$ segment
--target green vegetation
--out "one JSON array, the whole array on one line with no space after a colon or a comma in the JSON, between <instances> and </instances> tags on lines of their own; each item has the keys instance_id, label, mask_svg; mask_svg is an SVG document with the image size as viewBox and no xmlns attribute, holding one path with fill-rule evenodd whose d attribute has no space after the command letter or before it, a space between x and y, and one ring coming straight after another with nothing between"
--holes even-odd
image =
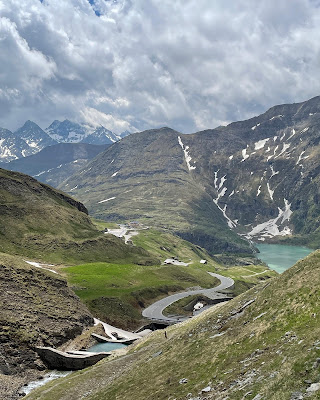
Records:
<instances>
[{"instance_id":1,"label":"green vegetation","mask_svg":"<svg viewBox=\"0 0 320 400\"><path fill-rule=\"evenodd\" d=\"M209 288L214 286L218 283L217 279L213 278L204 270L199 267L186 267L169 265L163 266L142 266L130 264L123 264L93 263L66 268L62 270L67 276L68 281L76 293L96 316L118 326L125 327L134 327L141 323L141 308L145 307L156 300L173 292L200 285L204 288Z\"/></svg>"},{"instance_id":2,"label":"green vegetation","mask_svg":"<svg viewBox=\"0 0 320 400\"><path fill-rule=\"evenodd\" d=\"M142 323L141 314L141 309L147 306L158 299L176 291L181 291L193 286L201 286L205 288L214 286L216 281L208 275L206 271L215 271L219 269L221 273L236 279L235 289L230 293L237 294L241 293L261 281L277 274L263 266L253 266L225 268L214 262L205 250L182 239L176 235L153 229L141 229L138 235L132 237L133 243L149 252L154 258L158 259L159 263L167 258L174 257L191 264L187 267L169 265L165 266L141 266L129 264L122 265L99 263L89 264L63 269L70 284L78 295L87 305L93 314L112 324L126 328L133 328ZM179 310L185 315L183 308L178 305L171 305L172 309ZM207 264L200 264L200 259L207 259Z\"/></svg>"},{"instance_id":3,"label":"green vegetation","mask_svg":"<svg viewBox=\"0 0 320 400\"><path fill-rule=\"evenodd\" d=\"M235 284L233 289L232 294L236 296L244 292L257 284L262 281L269 279L278 275L276 271L270 269L264 265L250 265L248 266L235 266L230 268L222 269L218 268L218 271L225 276L231 277L235 280Z\"/></svg>"},{"instance_id":4,"label":"green vegetation","mask_svg":"<svg viewBox=\"0 0 320 400\"><path fill-rule=\"evenodd\" d=\"M203 388L210 386L212 390L204 395L208 399L220 399L228 397L233 400L253 399L259 394L263 399L278 400L289 400L295 392L304 395L310 384L319 382L320 291L320 252L318 251L301 261L281 275L259 285L216 309L211 309L203 313L198 317L167 329L167 340L162 331L157 331L136 345L131 347L127 356L110 361L104 360L95 366L67 377L57 382L53 382L29 395L28 400L48 400L54 398L74 400L85 394L88 400L102 400L108 398L116 400L124 399L137 400L151 397L160 400L174 399L181 400L187 398L188 392L193 397L197 397ZM309 394L308 399L317 399L319 392ZM178 383L185 377L185 384Z\"/></svg>"},{"instance_id":5,"label":"green vegetation","mask_svg":"<svg viewBox=\"0 0 320 400\"><path fill-rule=\"evenodd\" d=\"M76 293L85 303L94 315L114 325L129 329L134 328L142 324L141 310L158 299L174 292L182 291L187 288L199 286L207 288L217 285L217 280L209 275L206 271L219 271L223 274L236 279L235 289L229 292L235 294L241 293L261 281L277 274L264 266L223 267L216 263L205 250L182 239L176 235L153 229L140 229L138 235L132 237L133 243L146 251L158 261L158 265L145 266L128 263L93 263L60 269ZM171 265L159 265L164 259L173 257L190 264L186 267ZM183 309L178 304L171 307L181 310L184 315ZM200 259L206 259L208 264L200 264ZM125 246L130 249L135 247Z\"/></svg>"},{"instance_id":6,"label":"green vegetation","mask_svg":"<svg viewBox=\"0 0 320 400\"><path fill-rule=\"evenodd\" d=\"M163 261L167 258L177 257L181 261L188 263L190 262L199 264L200 260L204 259L208 261L210 265L216 266L218 265L212 258L206 250L185 240L174 234L150 228L151 229L140 230L138 235L131 238L132 241L136 246L141 247L148 251L149 253Z\"/></svg>"},{"instance_id":7,"label":"green vegetation","mask_svg":"<svg viewBox=\"0 0 320 400\"><path fill-rule=\"evenodd\" d=\"M212 304L212 300L211 300L205 296L201 295L192 295L187 297L186 297L179 300L169 306L164 310L163 314L168 316L173 315L193 316L194 305L198 303L198 302L202 302L205 304Z\"/></svg>"},{"instance_id":8,"label":"green vegetation","mask_svg":"<svg viewBox=\"0 0 320 400\"><path fill-rule=\"evenodd\" d=\"M74 263L99 261L135 262L145 264L149 264L158 262L142 249L126 246L120 239L110 235L105 235L98 231L88 216L86 208L79 202L61 192L37 181L29 176L0 169L0 252L21 255L55 263Z\"/></svg>"},{"instance_id":9,"label":"green vegetation","mask_svg":"<svg viewBox=\"0 0 320 400\"><path fill-rule=\"evenodd\" d=\"M99 219L95 218L91 218L91 219L93 223L99 231L104 231L105 228L116 229L118 228L118 224L117 223L109 222Z\"/></svg>"}]
</instances>

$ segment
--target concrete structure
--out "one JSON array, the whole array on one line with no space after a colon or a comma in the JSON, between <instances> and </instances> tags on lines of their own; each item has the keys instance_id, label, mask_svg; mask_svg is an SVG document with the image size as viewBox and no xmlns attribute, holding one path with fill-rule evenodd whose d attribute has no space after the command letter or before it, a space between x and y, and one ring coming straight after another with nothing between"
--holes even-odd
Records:
<instances>
[{"instance_id":1,"label":"concrete structure","mask_svg":"<svg viewBox=\"0 0 320 400\"><path fill-rule=\"evenodd\" d=\"M131 344L136 340L139 338L125 339L112 339L93 333L90 335L97 340L99 342L112 343L116 343L127 344L127 345Z\"/></svg>"},{"instance_id":2,"label":"concrete structure","mask_svg":"<svg viewBox=\"0 0 320 400\"><path fill-rule=\"evenodd\" d=\"M76 352L72 352L78 354L73 354L67 353L48 347L37 347L36 351L39 355L44 363L51 369L66 370L79 370L91 366L95 364L102 359L112 354L111 353L105 352L96 353Z\"/></svg>"}]
</instances>

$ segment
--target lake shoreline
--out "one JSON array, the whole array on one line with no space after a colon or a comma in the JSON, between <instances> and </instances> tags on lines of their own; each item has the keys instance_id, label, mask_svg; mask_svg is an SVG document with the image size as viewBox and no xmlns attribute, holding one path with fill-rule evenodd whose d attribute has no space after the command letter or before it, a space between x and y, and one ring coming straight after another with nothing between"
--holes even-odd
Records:
<instances>
[{"instance_id":1,"label":"lake shoreline","mask_svg":"<svg viewBox=\"0 0 320 400\"><path fill-rule=\"evenodd\" d=\"M269 268L274 270L280 274L292 266L298 261L304 258L315 250L309 248L305 246L301 246L284 244L254 243L255 246L260 252L255 254L256 258L267 264Z\"/></svg>"}]
</instances>

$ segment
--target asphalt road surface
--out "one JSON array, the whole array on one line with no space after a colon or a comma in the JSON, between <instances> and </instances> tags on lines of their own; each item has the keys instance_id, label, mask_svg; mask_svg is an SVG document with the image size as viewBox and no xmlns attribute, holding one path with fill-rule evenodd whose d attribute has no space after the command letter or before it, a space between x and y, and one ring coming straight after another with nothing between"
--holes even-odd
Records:
<instances>
[{"instance_id":1,"label":"asphalt road surface","mask_svg":"<svg viewBox=\"0 0 320 400\"><path fill-rule=\"evenodd\" d=\"M221 281L220 285L210 289L206 289L192 290L174 294L164 298L154 303L145 309L142 313L143 317L147 318L152 320L152 319L169 322L178 322L186 318L183 317L181 318L167 317L163 315L163 310L170 305L179 300L185 297L193 295L201 294L213 300L223 299L227 297L226 294L220 293L218 291L224 290L230 288L234 285L234 280L215 273L207 272L212 276L217 278Z\"/></svg>"}]
</instances>

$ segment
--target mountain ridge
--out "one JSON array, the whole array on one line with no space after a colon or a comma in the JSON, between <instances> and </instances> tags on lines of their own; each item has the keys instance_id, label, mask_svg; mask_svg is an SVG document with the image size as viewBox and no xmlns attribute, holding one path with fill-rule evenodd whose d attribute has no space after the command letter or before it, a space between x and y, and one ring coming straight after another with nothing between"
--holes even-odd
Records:
<instances>
[{"instance_id":1,"label":"mountain ridge","mask_svg":"<svg viewBox=\"0 0 320 400\"><path fill-rule=\"evenodd\" d=\"M82 143L100 145L111 144L119 140L131 132L125 131L118 135L107 129L101 125L94 126L76 123L66 119L63 121L55 120L49 127L44 130L39 127L35 122L29 120L25 122L23 126L18 129L14 132L4 128L0 128L0 161L5 163L35 154L47 147L59 143Z\"/></svg>"},{"instance_id":2,"label":"mountain ridge","mask_svg":"<svg viewBox=\"0 0 320 400\"><path fill-rule=\"evenodd\" d=\"M245 121L234 122L227 126L186 135L166 128L135 133L115 144L101 154L78 174L66 181L61 187L64 191L70 191L88 205L90 211L99 217L115 221L140 219L144 222L151 221L181 233L183 238L207 248L216 253L227 251L227 246L214 245L212 239L224 236L234 242L237 233L251 240L269 241L274 240L287 240L293 233L304 244L308 243L308 235L313 234L312 247L320 247L319 161L320 149L320 96L304 102L273 107L261 115ZM206 225L217 232L206 238ZM246 251L245 246L240 246L239 251Z\"/></svg>"},{"instance_id":3,"label":"mountain ridge","mask_svg":"<svg viewBox=\"0 0 320 400\"><path fill-rule=\"evenodd\" d=\"M52 186L56 187L71 175L84 166L87 162L95 157L101 152L105 150L108 146L107 144L103 145L95 145L83 143L60 143L43 148L42 150L32 155L13 160L7 163L0 163L0 167L13 171L24 173L30 175L44 183L50 184Z\"/></svg>"}]
</instances>

